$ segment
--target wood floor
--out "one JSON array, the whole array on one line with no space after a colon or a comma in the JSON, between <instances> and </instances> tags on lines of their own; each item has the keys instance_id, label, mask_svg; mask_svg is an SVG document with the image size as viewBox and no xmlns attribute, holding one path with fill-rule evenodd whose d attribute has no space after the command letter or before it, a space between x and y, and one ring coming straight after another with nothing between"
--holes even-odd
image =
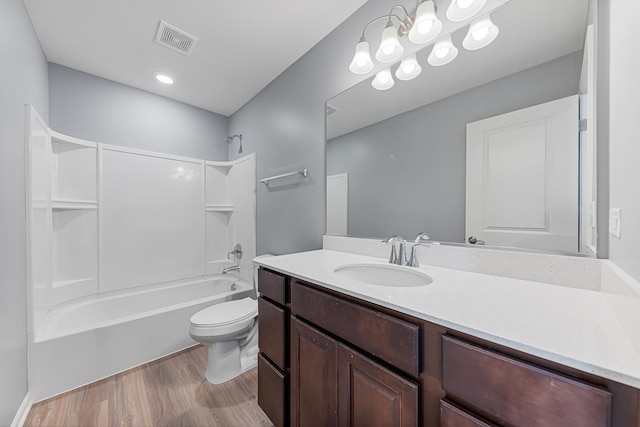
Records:
<instances>
[{"instance_id":1,"label":"wood floor","mask_svg":"<svg viewBox=\"0 0 640 427\"><path fill-rule=\"evenodd\" d=\"M187 427L216 426L248 427L273 425L257 405L257 372L255 368L235 379L220 385L209 384L204 377L207 359L206 347L197 346L180 352L41 402L34 404L26 421L25 427L60 427L183 426Z\"/></svg>"}]
</instances>

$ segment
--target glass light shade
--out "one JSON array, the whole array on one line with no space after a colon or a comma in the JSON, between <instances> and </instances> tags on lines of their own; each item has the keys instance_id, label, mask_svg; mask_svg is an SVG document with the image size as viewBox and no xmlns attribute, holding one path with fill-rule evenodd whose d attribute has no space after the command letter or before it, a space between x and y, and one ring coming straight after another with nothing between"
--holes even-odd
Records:
<instances>
[{"instance_id":1,"label":"glass light shade","mask_svg":"<svg viewBox=\"0 0 640 427\"><path fill-rule=\"evenodd\" d=\"M410 41L416 44L426 43L434 39L440 32L442 28L442 22L437 17L435 13L435 7L433 1L427 0L420 4L417 9L415 21L409 32L408 37Z\"/></svg>"},{"instance_id":2,"label":"glass light shade","mask_svg":"<svg viewBox=\"0 0 640 427\"><path fill-rule=\"evenodd\" d=\"M365 74L371 71L374 67L370 54L368 41L362 39L356 46L354 57L349 67L350 71L356 74Z\"/></svg>"},{"instance_id":3,"label":"glass light shade","mask_svg":"<svg viewBox=\"0 0 640 427\"><path fill-rule=\"evenodd\" d=\"M449 20L456 22L464 21L471 18L479 12L483 8L486 3L486 0L452 0L447 10L446 15Z\"/></svg>"},{"instance_id":4,"label":"glass light shade","mask_svg":"<svg viewBox=\"0 0 640 427\"><path fill-rule=\"evenodd\" d=\"M395 73L396 77L400 80L410 80L417 77L421 73L422 69L418 62L415 54L413 54L403 59Z\"/></svg>"},{"instance_id":5,"label":"glass light shade","mask_svg":"<svg viewBox=\"0 0 640 427\"><path fill-rule=\"evenodd\" d=\"M385 90L389 89L394 86L395 83L392 76L391 72L389 68L387 68L377 73L371 84L375 89L380 90Z\"/></svg>"},{"instance_id":6,"label":"glass light shade","mask_svg":"<svg viewBox=\"0 0 640 427\"><path fill-rule=\"evenodd\" d=\"M382 33L381 42L375 56L378 61L382 63L388 63L396 61L403 53L404 49L399 40L396 29L390 21L389 23Z\"/></svg>"},{"instance_id":7,"label":"glass light shade","mask_svg":"<svg viewBox=\"0 0 640 427\"><path fill-rule=\"evenodd\" d=\"M490 16L487 15L471 23L469 30L462 43L464 48L468 50L474 50L482 48L486 46L495 40L499 32L498 28L491 20Z\"/></svg>"},{"instance_id":8,"label":"glass light shade","mask_svg":"<svg viewBox=\"0 0 640 427\"><path fill-rule=\"evenodd\" d=\"M448 36L436 42L430 54L427 59L428 63L433 66L441 66L453 61L458 54L458 50L452 42L450 34Z\"/></svg>"}]
</instances>

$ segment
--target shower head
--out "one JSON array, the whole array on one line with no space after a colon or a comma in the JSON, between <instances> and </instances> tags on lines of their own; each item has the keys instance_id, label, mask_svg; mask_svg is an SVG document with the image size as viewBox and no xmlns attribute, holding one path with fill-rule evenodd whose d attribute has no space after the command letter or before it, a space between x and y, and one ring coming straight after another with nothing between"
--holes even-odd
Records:
<instances>
[{"instance_id":1,"label":"shower head","mask_svg":"<svg viewBox=\"0 0 640 427\"><path fill-rule=\"evenodd\" d=\"M226 137L226 139L225 139L228 144L231 144L236 137L238 138L240 142L238 154L243 152L242 145L242 134L236 134L238 135L234 135Z\"/></svg>"}]
</instances>

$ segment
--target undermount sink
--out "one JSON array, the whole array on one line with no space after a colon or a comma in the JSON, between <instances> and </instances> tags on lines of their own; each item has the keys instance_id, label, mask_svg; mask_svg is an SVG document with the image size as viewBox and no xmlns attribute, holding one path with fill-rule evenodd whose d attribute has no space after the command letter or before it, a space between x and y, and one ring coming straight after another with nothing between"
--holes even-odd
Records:
<instances>
[{"instance_id":1,"label":"undermount sink","mask_svg":"<svg viewBox=\"0 0 640 427\"><path fill-rule=\"evenodd\" d=\"M416 270L407 267L390 264L348 264L335 267L334 272L342 277L372 285L395 287L410 287L423 286L432 283L433 279L428 275Z\"/></svg>"}]
</instances>

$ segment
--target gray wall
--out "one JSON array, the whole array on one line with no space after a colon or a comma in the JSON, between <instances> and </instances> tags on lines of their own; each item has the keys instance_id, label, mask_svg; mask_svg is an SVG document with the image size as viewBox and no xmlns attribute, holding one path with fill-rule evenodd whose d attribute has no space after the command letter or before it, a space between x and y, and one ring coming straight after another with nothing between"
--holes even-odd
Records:
<instances>
[{"instance_id":1,"label":"gray wall","mask_svg":"<svg viewBox=\"0 0 640 427\"><path fill-rule=\"evenodd\" d=\"M281 254L321 248L325 225L325 111L324 102L365 78L349 73L348 66L364 25L388 8L388 0L369 0L366 4L285 71L231 117L229 133L243 133L245 152L257 152L257 173L260 178L287 172L302 168L309 168L309 178L300 185L291 185L283 180L281 187L268 190L262 183L257 188L257 253ZM230 147L229 158L238 158L237 147Z\"/></svg>"},{"instance_id":2,"label":"gray wall","mask_svg":"<svg viewBox=\"0 0 640 427\"><path fill-rule=\"evenodd\" d=\"M424 230L436 241L464 242L465 213L466 123L572 95L578 94L582 55L580 51L460 93L331 140L327 146L327 171L329 175L349 172L349 211L348 234L357 237L386 237L396 234L409 238Z\"/></svg>"},{"instance_id":3,"label":"gray wall","mask_svg":"<svg viewBox=\"0 0 640 427\"><path fill-rule=\"evenodd\" d=\"M104 143L209 160L227 160L227 145L224 139L227 134L229 118L202 109L56 64L49 63L50 111L50 126L53 130L76 137Z\"/></svg>"},{"instance_id":4,"label":"gray wall","mask_svg":"<svg viewBox=\"0 0 640 427\"><path fill-rule=\"evenodd\" d=\"M48 117L47 62L26 11L22 0L1 0L0 5L0 55L2 62L0 74L0 198L2 205L0 212L0 426L9 426L27 392L27 320L25 198L24 123L24 104L33 104L46 121Z\"/></svg>"},{"instance_id":5,"label":"gray wall","mask_svg":"<svg viewBox=\"0 0 640 427\"><path fill-rule=\"evenodd\" d=\"M638 183L640 183L640 143L638 135L638 125L640 118L638 103L640 96L640 89L637 72L640 68L640 59L637 54L639 38L637 34L635 19L640 13L640 3L636 0L616 0L610 2L610 128L609 136L610 152L610 208L622 208L621 239L609 235L610 259L634 278L640 282L640 195Z\"/></svg>"}]
</instances>

